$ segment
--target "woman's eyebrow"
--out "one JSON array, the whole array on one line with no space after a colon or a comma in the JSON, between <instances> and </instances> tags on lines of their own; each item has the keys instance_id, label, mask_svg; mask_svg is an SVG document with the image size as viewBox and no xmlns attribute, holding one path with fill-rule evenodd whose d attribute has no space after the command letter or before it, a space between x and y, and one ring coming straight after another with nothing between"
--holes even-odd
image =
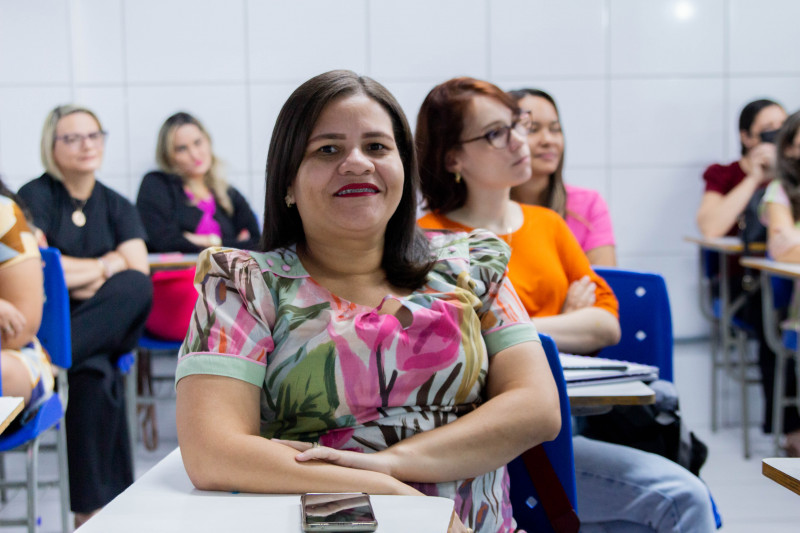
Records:
<instances>
[{"instance_id":1,"label":"woman's eyebrow","mask_svg":"<svg viewBox=\"0 0 800 533\"><path fill-rule=\"evenodd\" d=\"M391 139L395 138L391 135L385 132L381 131L374 131L370 132L367 132L362 135L362 138L382 138Z\"/></svg>"},{"instance_id":2,"label":"woman's eyebrow","mask_svg":"<svg viewBox=\"0 0 800 533\"><path fill-rule=\"evenodd\" d=\"M322 133L310 138L308 142L313 142L319 140L327 139L338 140L342 140L346 139L346 135L339 133Z\"/></svg>"}]
</instances>

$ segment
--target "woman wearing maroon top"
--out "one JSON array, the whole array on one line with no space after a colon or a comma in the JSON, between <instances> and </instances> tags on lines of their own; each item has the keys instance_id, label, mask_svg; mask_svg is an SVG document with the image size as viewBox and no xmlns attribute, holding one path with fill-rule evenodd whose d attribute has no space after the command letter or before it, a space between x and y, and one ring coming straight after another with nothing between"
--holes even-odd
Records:
<instances>
[{"instance_id":1,"label":"woman wearing maroon top","mask_svg":"<svg viewBox=\"0 0 800 533\"><path fill-rule=\"evenodd\" d=\"M748 103L740 113L739 126L742 158L728 165L713 164L702 175L706 183L705 191L697 215L697 224L704 237L713 238L735 233L737 219L744 210L753 193L760 187L766 185L773 177L773 170L776 153L774 144L762 141L761 134L765 132L778 131L786 118L786 111L776 102L765 98Z\"/></svg>"},{"instance_id":2,"label":"woman wearing maroon top","mask_svg":"<svg viewBox=\"0 0 800 533\"><path fill-rule=\"evenodd\" d=\"M774 100L762 99L748 103L741 112L739 124L742 158L728 165L712 164L703 175L706 187L697 216L697 223L704 237L711 238L737 234L737 220L756 190L767 185L773 179L777 152L774 141L764 142L760 136L767 132L778 132L787 116L783 108ZM762 312L760 292L750 295L748 302L736 316L751 325L759 342L759 364L764 400L764 419L763 428L766 433L772 432L772 423L775 357L766 342L762 328ZM796 407L787 407L784 411L784 423L783 428L787 435L786 450L791 456L800 453L800 415ZM732 299L742 292L742 272L737 262L730 264L729 284ZM792 387L796 382L791 364L786 371L787 386Z\"/></svg>"}]
</instances>

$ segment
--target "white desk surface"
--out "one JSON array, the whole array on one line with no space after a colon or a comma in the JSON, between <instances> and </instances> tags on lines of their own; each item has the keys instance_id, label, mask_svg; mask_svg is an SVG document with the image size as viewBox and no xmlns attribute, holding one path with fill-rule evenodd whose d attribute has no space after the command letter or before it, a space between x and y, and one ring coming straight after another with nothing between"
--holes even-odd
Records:
<instances>
[{"instance_id":1,"label":"white desk surface","mask_svg":"<svg viewBox=\"0 0 800 533\"><path fill-rule=\"evenodd\" d=\"M762 474L794 492L800 495L800 458L767 458L762 460Z\"/></svg>"},{"instance_id":2,"label":"white desk surface","mask_svg":"<svg viewBox=\"0 0 800 533\"><path fill-rule=\"evenodd\" d=\"M696 236L685 236L684 241L699 245L701 248L728 254L735 254L743 252L744 248L742 241L738 237L732 236L728 236L716 238L707 238ZM765 243L758 242L750 244L750 249L755 252L762 252L766 250Z\"/></svg>"},{"instance_id":3,"label":"white desk surface","mask_svg":"<svg viewBox=\"0 0 800 533\"><path fill-rule=\"evenodd\" d=\"M193 487L185 471L180 454L177 448L79 529L79 533L160 533L216 533L229 531L239 533L301 533L300 495L269 495L200 491ZM379 525L377 533L446 533L455 503L448 498L417 496L370 496Z\"/></svg>"},{"instance_id":4,"label":"white desk surface","mask_svg":"<svg viewBox=\"0 0 800 533\"><path fill-rule=\"evenodd\" d=\"M195 266L198 258L199 254L185 254L178 252L170 253L154 253L148 254L148 260L150 269L154 271L187 268Z\"/></svg>"},{"instance_id":5,"label":"white desk surface","mask_svg":"<svg viewBox=\"0 0 800 533\"><path fill-rule=\"evenodd\" d=\"M10 423L22 412L24 405L24 400L22 397L0 396L0 433L4 432Z\"/></svg>"},{"instance_id":6,"label":"white desk surface","mask_svg":"<svg viewBox=\"0 0 800 533\"><path fill-rule=\"evenodd\" d=\"M641 381L627 381L601 384L567 386L567 391L571 407L584 407L626 405L646 405L655 403L655 393L651 388Z\"/></svg>"},{"instance_id":7,"label":"white desk surface","mask_svg":"<svg viewBox=\"0 0 800 533\"><path fill-rule=\"evenodd\" d=\"M785 277L794 278L800 278L800 264L796 263L780 262L765 258L757 257L742 257L739 262L742 266L772 273Z\"/></svg>"}]
</instances>

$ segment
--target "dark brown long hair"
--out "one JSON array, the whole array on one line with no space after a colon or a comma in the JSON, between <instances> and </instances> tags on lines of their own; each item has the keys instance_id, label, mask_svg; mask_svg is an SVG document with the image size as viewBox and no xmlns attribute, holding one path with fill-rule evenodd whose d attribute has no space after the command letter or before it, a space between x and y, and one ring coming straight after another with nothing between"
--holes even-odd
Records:
<instances>
[{"instance_id":1,"label":"dark brown long hair","mask_svg":"<svg viewBox=\"0 0 800 533\"><path fill-rule=\"evenodd\" d=\"M786 150L791 147L797 134L800 129L800 112L796 112L787 118L778 134L776 141L777 149L777 176L790 201L793 217L795 222L800 221L800 160L785 155Z\"/></svg>"},{"instance_id":2,"label":"dark brown long hair","mask_svg":"<svg viewBox=\"0 0 800 533\"><path fill-rule=\"evenodd\" d=\"M512 98L498 87L488 82L466 77L459 77L447 81L433 88L426 97L419 111L416 129L416 140L420 164L419 170L423 195L428 209L436 213L445 214L463 206L467 198L467 189L464 181L456 182L454 174L447 170L447 156L449 152L459 146L464 124L464 117L473 98L481 95L493 98L506 105L516 116L520 110Z\"/></svg>"},{"instance_id":3,"label":"dark brown long hair","mask_svg":"<svg viewBox=\"0 0 800 533\"><path fill-rule=\"evenodd\" d=\"M267 251L304 243L305 237L301 219L297 209L286 205L284 199L296 176L304 156L309 138L320 115L327 105L337 99L358 94L363 94L380 104L392 120L395 139L404 170L404 183L400 203L388 223L385 232L382 266L389 282L396 287L415 289L423 285L433 264L427 240L416 225L417 196L419 180L412 134L406 118L398 102L387 89L372 79L347 70L334 70L311 78L295 90L281 109L274 128L267 157L265 208L261 250Z\"/></svg>"},{"instance_id":4,"label":"dark brown long hair","mask_svg":"<svg viewBox=\"0 0 800 533\"><path fill-rule=\"evenodd\" d=\"M566 218L566 202L567 196L565 186L563 179L563 166L564 162L565 146L564 147L557 168L549 177L547 187L545 191L545 201L544 206L556 211L562 218ZM509 94L517 103L526 96L532 96L542 98L546 100L552 104L560 121L560 114L554 98L549 94L539 89L529 88L510 91Z\"/></svg>"}]
</instances>

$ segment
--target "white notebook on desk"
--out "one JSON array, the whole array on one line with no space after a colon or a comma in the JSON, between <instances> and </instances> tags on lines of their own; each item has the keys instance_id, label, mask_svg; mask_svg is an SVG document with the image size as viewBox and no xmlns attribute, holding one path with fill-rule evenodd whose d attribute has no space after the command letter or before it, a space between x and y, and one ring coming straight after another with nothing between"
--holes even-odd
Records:
<instances>
[{"instance_id":1,"label":"white notebook on desk","mask_svg":"<svg viewBox=\"0 0 800 533\"><path fill-rule=\"evenodd\" d=\"M564 372L565 379L568 385L572 386L625 381L650 381L658 379L659 371L657 367L632 362L601 358L567 354L560 354L560 359Z\"/></svg>"}]
</instances>

